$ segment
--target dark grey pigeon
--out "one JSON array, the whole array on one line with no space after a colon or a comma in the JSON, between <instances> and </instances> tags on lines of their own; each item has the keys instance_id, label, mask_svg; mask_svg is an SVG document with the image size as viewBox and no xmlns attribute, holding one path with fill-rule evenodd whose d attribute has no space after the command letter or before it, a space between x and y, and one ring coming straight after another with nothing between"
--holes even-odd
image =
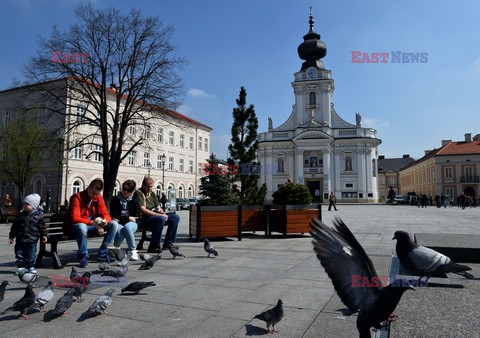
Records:
<instances>
[{"instance_id":1,"label":"dark grey pigeon","mask_svg":"<svg viewBox=\"0 0 480 338\"><path fill-rule=\"evenodd\" d=\"M42 311L46 311L45 306L53 299L54 295L52 284L54 284L50 281L47 286L42 289L38 294L35 299L35 303L33 307L37 307Z\"/></svg>"},{"instance_id":2,"label":"dark grey pigeon","mask_svg":"<svg viewBox=\"0 0 480 338\"><path fill-rule=\"evenodd\" d=\"M0 302L2 302L3 301L6 288L7 285L9 285L11 284L7 281L3 281L0 286Z\"/></svg>"},{"instance_id":3,"label":"dark grey pigeon","mask_svg":"<svg viewBox=\"0 0 480 338\"><path fill-rule=\"evenodd\" d=\"M72 266L71 274L70 275L70 279L73 283L78 282L79 282L81 276L78 272L74 266Z\"/></svg>"},{"instance_id":4,"label":"dark grey pigeon","mask_svg":"<svg viewBox=\"0 0 480 338\"><path fill-rule=\"evenodd\" d=\"M370 332L370 327L381 328L384 320L391 321L395 316L393 312L405 291L409 289L415 289L407 282L400 285L394 282L385 287L381 287L379 283L374 282L379 279L372 262L362 247L341 219L336 218L334 222L334 230L317 219L313 219L310 223L314 249L321 264L329 276L338 295L344 304L353 312L359 311L356 324L361 338L371 337ZM352 284L352 276L359 276L373 282L367 287L357 287Z\"/></svg>"},{"instance_id":5,"label":"dark grey pigeon","mask_svg":"<svg viewBox=\"0 0 480 338\"><path fill-rule=\"evenodd\" d=\"M80 302L84 302L83 301L82 295L88 290L88 287L91 281L90 279L93 273L89 272L85 272L82 276L80 280L79 279L80 284L74 288L74 292L73 295L77 298L76 301L80 303Z\"/></svg>"},{"instance_id":6,"label":"dark grey pigeon","mask_svg":"<svg viewBox=\"0 0 480 338\"><path fill-rule=\"evenodd\" d=\"M105 262L100 262L98 266L98 267L100 271L105 271L110 269L109 262L107 261L103 261Z\"/></svg>"},{"instance_id":7,"label":"dark grey pigeon","mask_svg":"<svg viewBox=\"0 0 480 338\"><path fill-rule=\"evenodd\" d=\"M2 315L10 311L19 311L22 317L26 320L28 319L27 312L30 307L34 304L35 300L35 294L33 291L32 285L28 284L26 288L24 296L11 307L7 308L6 310L2 312Z\"/></svg>"},{"instance_id":8,"label":"dark grey pigeon","mask_svg":"<svg viewBox=\"0 0 480 338\"><path fill-rule=\"evenodd\" d=\"M53 315L56 316L60 316L65 317L68 315L66 311L72 306L73 302L73 294L74 290L75 289L71 288L57 301L55 308L53 311Z\"/></svg>"},{"instance_id":9,"label":"dark grey pigeon","mask_svg":"<svg viewBox=\"0 0 480 338\"><path fill-rule=\"evenodd\" d=\"M465 265L461 265L454 262L448 257L436 251L417 244L411 238L408 232L399 230L395 232L393 239L397 239L396 250L397 256L404 267L410 271L422 277L427 277L427 281L431 277L447 277L446 273L454 273L469 279L473 279L475 277L465 271L471 270L471 268Z\"/></svg>"},{"instance_id":10,"label":"dark grey pigeon","mask_svg":"<svg viewBox=\"0 0 480 338\"><path fill-rule=\"evenodd\" d=\"M97 298L91 306L89 307L88 312L99 312L103 314L106 314L106 309L111 305L112 301L112 295L115 290L114 288L110 288L105 294Z\"/></svg>"},{"instance_id":11,"label":"dark grey pigeon","mask_svg":"<svg viewBox=\"0 0 480 338\"><path fill-rule=\"evenodd\" d=\"M140 267L139 270L148 270L152 268L156 262L157 260L161 259L161 255L159 254L157 255L153 255L148 258Z\"/></svg>"},{"instance_id":12,"label":"dark grey pigeon","mask_svg":"<svg viewBox=\"0 0 480 338\"><path fill-rule=\"evenodd\" d=\"M169 249L169 250L172 255L174 260L177 257L181 257L185 258L186 256L179 251L178 249L173 246L172 245Z\"/></svg>"},{"instance_id":13,"label":"dark grey pigeon","mask_svg":"<svg viewBox=\"0 0 480 338\"><path fill-rule=\"evenodd\" d=\"M275 329L275 324L279 323L282 319L284 314L283 309L283 303L281 299L279 299L276 306L273 308L259 314L254 317L254 319L258 319L266 322L268 332L271 333L275 333L280 331L276 330ZM270 326L272 326L272 330L270 330Z\"/></svg>"},{"instance_id":14,"label":"dark grey pigeon","mask_svg":"<svg viewBox=\"0 0 480 338\"><path fill-rule=\"evenodd\" d=\"M101 275L102 276L109 276L117 279L118 280L126 275L128 271L128 264L127 266L121 267L117 269L113 270L104 271Z\"/></svg>"},{"instance_id":15,"label":"dark grey pigeon","mask_svg":"<svg viewBox=\"0 0 480 338\"><path fill-rule=\"evenodd\" d=\"M109 249L109 253L114 257L115 257L117 261L121 261L125 256L126 258L126 251L122 249L112 248L113 249Z\"/></svg>"},{"instance_id":16,"label":"dark grey pigeon","mask_svg":"<svg viewBox=\"0 0 480 338\"><path fill-rule=\"evenodd\" d=\"M125 292L131 292L135 294L137 294L142 290L148 287L152 286L156 286L157 285L153 283L155 282L142 282L136 281L138 282L133 282L128 285L124 288L122 290L121 294L123 294Z\"/></svg>"},{"instance_id":17,"label":"dark grey pigeon","mask_svg":"<svg viewBox=\"0 0 480 338\"><path fill-rule=\"evenodd\" d=\"M28 284L28 283L32 284L32 287L44 287L48 285L48 283L52 280L48 277L44 276L40 276L40 275L27 272L19 272L18 276L21 282Z\"/></svg>"},{"instance_id":18,"label":"dark grey pigeon","mask_svg":"<svg viewBox=\"0 0 480 338\"><path fill-rule=\"evenodd\" d=\"M209 258L212 253L214 256L218 256L218 253L213 247L210 243L208 239L205 239L204 242L204 249L208 254L207 258L208 256Z\"/></svg>"}]
</instances>

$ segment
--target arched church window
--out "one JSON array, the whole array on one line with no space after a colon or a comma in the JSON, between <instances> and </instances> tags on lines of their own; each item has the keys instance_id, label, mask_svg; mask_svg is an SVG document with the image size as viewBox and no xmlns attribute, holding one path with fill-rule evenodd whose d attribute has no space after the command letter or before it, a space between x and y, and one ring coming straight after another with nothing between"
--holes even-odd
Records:
<instances>
[{"instance_id":1,"label":"arched church window","mask_svg":"<svg viewBox=\"0 0 480 338\"><path fill-rule=\"evenodd\" d=\"M316 105L316 96L315 92L310 92L309 95L309 105Z\"/></svg>"}]
</instances>

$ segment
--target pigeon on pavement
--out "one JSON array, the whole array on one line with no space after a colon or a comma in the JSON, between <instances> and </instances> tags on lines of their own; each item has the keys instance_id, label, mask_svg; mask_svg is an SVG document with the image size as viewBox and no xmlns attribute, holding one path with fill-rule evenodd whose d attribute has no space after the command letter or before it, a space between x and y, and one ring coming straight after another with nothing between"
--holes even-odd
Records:
<instances>
[{"instance_id":1,"label":"pigeon on pavement","mask_svg":"<svg viewBox=\"0 0 480 338\"><path fill-rule=\"evenodd\" d=\"M152 257L151 255L144 253L140 253L139 255L141 260L144 261L146 261Z\"/></svg>"},{"instance_id":2,"label":"pigeon on pavement","mask_svg":"<svg viewBox=\"0 0 480 338\"><path fill-rule=\"evenodd\" d=\"M129 251L128 254L119 261L119 266L123 267L127 265L129 262L133 254L133 252L131 251Z\"/></svg>"},{"instance_id":3,"label":"pigeon on pavement","mask_svg":"<svg viewBox=\"0 0 480 338\"><path fill-rule=\"evenodd\" d=\"M123 294L125 292L132 292L135 294L137 294L142 290L148 287L152 286L156 286L157 285L153 283L155 282L142 282L136 281L138 282L133 282L128 285L124 288L122 290L121 294Z\"/></svg>"},{"instance_id":4,"label":"pigeon on pavement","mask_svg":"<svg viewBox=\"0 0 480 338\"><path fill-rule=\"evenodd\" d=\"M81 282L79 285L74 288L74 292L73 295L78 298L75 300L78 302L83 302L83 298L82 297L83 293L87 291L88 287L91 282L90 277L91 279L92 273L87 271L82 276L80 280Z\"/></svg>"},{"instance_id":5,"label":"pigeon on pavement","mask_svg":"<svg viewBox=\"0 0 480 338\"><path fill-rule=\"evenodd\" d=\"M169 250L172 255L174 260L177 257L181 257L185 258L187 257L178 250L178 249L173 246L172 245L169 249Z\"/></svg>"},{"instance_id":6,"label":"pigeon on pavement","mask_svg":"<svg viewBox=\"0 0 480 338\"><path fill-rule=\"evenodd\" d=\"M363 248L341 219L337 218L334 222L335 228L330 228L317 219L313 219L310 223L314 249L321 264L331 279L337 293L344 304L353 312L359 311L356 324L361 338L371 337L370 332L370 327L381 328L384 321L391 321L396 315L392 314L405 290L414 289L407 281L400 286L394 282L385 287L381 287L379 283L374 284L378 277L373 264ZM371 282L370 287L361 286L357 287L352 283L354 276L358 276Z\"/></svg>"},{"instance_id":7,"label":"pigeon on pavement","mask_svg":"<svg viewBox=\"0 0 480 338\"><path fill-rule=\"evenodd\" d=\"M266 322L268 332L271 333L280 332L276 330L275 330L274 326L282 320L284 312L283 311L283 303L281 299L279 299L276 306L273 308L263 312L255 316L254 319L258 319ZM272 326L272 330L270 330L270 326Z\"/></svg>"},{"instance_id":8,"label":"pigeon on pavement","mask_svg":"<svg viewBox=\"0 0 480 338\"><path fill-rule=\"evenodd\" d=\"M27 312L29 307L30 308L34 304L35 300L35 293L33 292L33 288L31 284L28 284L26 288L24 296L11 307L7 308L6 310L2 312L2 315L10 311L19 311L22 317L26 320L28 319Z\"/></svg>"},{"instance_id":9,"label":"pigeon on pavement","mask_svg":"<svg viewBox=\"0 0 480 338\"><path fill-rule=\"evenodd\" d=\"M102 271L108 270L110 269L109 262L107 261L103 261L105 262L100 262L98 266L99 270Z\"/></svg>"},{"instance_id":10,"label":"pigeon on pavement","mask_svg":"<svg viewBox=\"0 0 480 338\"><path fill-rule=\"evenodd\" d=\"M44 276L40 276L40 275L22 271L20 272L19 272L18 276L21 282L28 284L28 283L32 284L32 287L43 287L47 286L49 281L51 281L52 280L48 277Z\"/></svg>"},{"instance_id":11,"label":"pigeon on pavement","mask_svg":"<svg viewBox=\"0 0 480 338\"><path fill-rule=\"evenodd\" d=\"M117 261L121 261L126 255L126 251L122 249L112 248L113 249L109 249L110 254L114 257L115 257Z\"/></svg>"},{"instance_id":12,"label":"pigeon on pavement","mask_svg":"<svg viewBox=\"0 0 480 338\"><path fill-rule=\"evenodd\" d=\"M105 314L106 314L106 309L111 305L112 301L112 295L115 290L114 288L110 288L105 294L97 298L91 306L89 307L88 312L99 312Z\"/></svg>"},{"instance_id":13,"label":"pigeon on pavement","mask_svg":"<svg viewBox=\"0 0 480 338\"><path fill-rule=\"evenodd\" d=\"M70 279L73 283L77 282L78 283L80 279L81 275L78 272L74 266L72 266L71 274L70 275Z\"/></svg>"},{"instance_id":14,"label":"pigeon on pavement","mask_svg":"<svg viewBox=\"0 0 480 338\"><path fill-rule=\"evenodd\" d=\"M399 259L405 268L414 273L423 277L427 277L427 281L431 277L447 277L446 273L454 273L469 279L473 279L475 277L465 271L471 270L471 268L465 265L461 265L454 262L448 257L436 251L418 244L411 240L409 232L399 230L395 232L393 239L397 239L396 252Z\"/></svg>"},{"instance_id":15,"label":"pigeon on pavement","mask_svg":"<svg viewBox=\"0 0 480 338\"><path fill-rule=\"evenodd\" d=\"M210 243L208 239L205 239L204 242L204 249L208 254L207 258L208 256L209 258L212 253L214 256L218 256L218 253L213 247Z\"/></svg>"},{"instance_id":16,"label":"pigeon on pavement","mask_svg":"<svg viewBox=\"0 0 480 338\"><path fill-rule=\"evenodd\" d=\"M42 289L38 294L35 299L35 303L33 307L37 307L42 311L47 311L43 308L53 299L54 294L52 284L54 284L50 281L47 286Z\"/></svg>"},{"instance_id":17,"label":"pigeon on pavement","mask_svg":"<svg viewBox=\"0 0 480 338\"><path fill-rule=\"evenodd\" d=\"M62 315L62 317L66 317L68 315L66 311L72 306L73 302L73 294L74 290L75 289L71 288L60 298L59 298L53 311L53 316L58 316Z\"/></svg>"},{"instance_id":18,"label":"pigeon on pavement","mask_svg":"<svg viewBox=\"0 0 480 338\"><path fill-rule=\"evenodd\" d=\"M3 281L0 286L0 302L2 302L3 301L6 288L7 285L9 285L11 284L7 281Z\"/></svg>"},{"instance_id":19,"label":"pigeon on pavement","mask_svg":"<svg viewBox=\"0 0 480 338\"><path fill-rule=\"evenodd\" d=\"M152 268L157 260L161 259L161 255L159 254L157 255L153 255L148 258L140 267L139 270L148 270Z\"/></svg>"},{"instance_id":20,"label":"pigeon on pavement","mask_svg":"<svg viewBox=\"0 0 480 338\"><path fill-rule=\"evenodd\" d=\"M128 265L126 265L126 266L118 268L119 269L105 271L100 275L103 276L109 276L114 278L118 280L117 281L122 277L123 277L127 274L128 270Z\"/></svg>"}]
</instances>

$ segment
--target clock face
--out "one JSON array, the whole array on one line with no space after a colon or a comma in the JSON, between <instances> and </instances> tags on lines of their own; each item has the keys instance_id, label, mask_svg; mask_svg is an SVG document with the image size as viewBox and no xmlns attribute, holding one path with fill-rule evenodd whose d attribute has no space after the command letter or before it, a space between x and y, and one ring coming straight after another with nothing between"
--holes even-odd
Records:
<instances>
[{"instance_id":1,"label":"clock face","mask_svg":"<svg viewBox=\"0 0 480 338\"><path fill-rule=\"evenodd\" d=\"M309 78L313 78L317 76L317 70L314 68L309 68L307 71L307 75Z\"/></svg>"}]
</instances>

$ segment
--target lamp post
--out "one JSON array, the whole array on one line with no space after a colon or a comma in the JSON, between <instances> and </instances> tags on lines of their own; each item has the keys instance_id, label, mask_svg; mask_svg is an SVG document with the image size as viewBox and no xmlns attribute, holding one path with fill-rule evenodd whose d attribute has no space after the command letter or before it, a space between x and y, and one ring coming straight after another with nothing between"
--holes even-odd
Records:
<instances>
[{"instance_id":1,"label":"lamp post","mask_svg":"<svg viewBox=\"0 0 480 338\"><path fill-rule=\"evenodd\" d=\"M59 151L59 158L58 177L57 186L56 207L56 211L60 213L60 204L61 184L61 180L63 164L63 155L64 137L63 132L61 129L58 133Z\"/></svg>"},{"instance_id":2,"label":"lamp post","mask_svg":"<svg viewBox=\"0 0 480 338\"><path fill-rule=\"evenodd\" d=\"M164 154L161 155L162 171L162 188L165 192L164 178L165 180L165 165L166 155Z\"/></svg>"}]
</instances>

